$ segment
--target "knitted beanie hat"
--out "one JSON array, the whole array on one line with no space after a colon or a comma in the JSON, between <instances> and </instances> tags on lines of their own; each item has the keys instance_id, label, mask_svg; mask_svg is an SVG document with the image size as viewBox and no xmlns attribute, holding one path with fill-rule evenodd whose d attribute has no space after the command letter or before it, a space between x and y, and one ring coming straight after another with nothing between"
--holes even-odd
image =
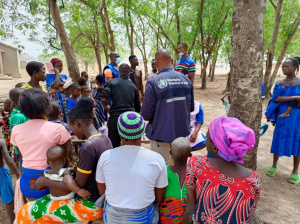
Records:
<instances>
[{"instance_id":1,"label":"knitted beanie hat","mask_svg":"<svg viewBox=\"0 0 300 224\"><path fill-rule=\"evenodd\" d=\"M130 140L141 138L145 130L145 123L143 117L139 114L135 112L125 112L119 116L117 127L118 127L118 131L121 136L126 139L132 139Z\"/></svg>"}]
</instances>

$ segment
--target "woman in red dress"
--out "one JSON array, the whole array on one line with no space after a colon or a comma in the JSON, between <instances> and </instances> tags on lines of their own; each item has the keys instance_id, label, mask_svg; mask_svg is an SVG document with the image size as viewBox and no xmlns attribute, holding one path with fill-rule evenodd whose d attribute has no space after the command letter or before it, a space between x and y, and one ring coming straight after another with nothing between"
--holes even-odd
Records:
<instances>
[{"instance_id":1,"label":"woman in red dress","mask_svg":"<svg viewBox=\"0 0 300 224\"><path fill-rule=\"evenodd\" d=\"M253 131L236 118L228 117L219 117L210 124L207 134L207 151L214 156L211 159L206 156L195 156L191 157L187 165L186 178L185 182L187 186L187 206L182 224L193 223L193 214L195 223L215 224L228 223L232 224L237 223L250 224L252 213L255 209L259 198L260 188L260 182L258 174L254 171L245 168L240 164L247 151L252 150L255 144L255 135Z\"/></svg>"}]
</instances>

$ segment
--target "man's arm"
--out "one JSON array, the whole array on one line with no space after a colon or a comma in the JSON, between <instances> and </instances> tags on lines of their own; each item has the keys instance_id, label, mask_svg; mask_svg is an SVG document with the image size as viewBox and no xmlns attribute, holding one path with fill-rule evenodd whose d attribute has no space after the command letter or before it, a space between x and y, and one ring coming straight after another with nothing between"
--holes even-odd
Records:
<instances>
[{"instance_id":1,"label":"man's arm","mask_svg":"<svg viewBox=\"0 0 300 224\"><path fill-rule=\"evenodd\" d=\"M16 175L17 179L21 178L20 177L20 174L15 164L11 158L7 150L5 141L2 139L0 139L0 155L1 153L3 157L5 162L11 171L12 170Z\"/></svg>"},{"instance_id":2,"label":"man's arm","mask_svg":"<svg viewBox=\"0 0 300 224\"><path fill-rule=\"evenodd\" d=\"M101 94L101 102L103 106L108 113L110 112L110 106L108 104L108 100L111 96L111 82L109 81L107 82L106 82L103 90Z\"/></svg>"},{"instance_id":3,"label":"man's arm","mask_svg":"<svg viewBox=\"0 0 300 224\"><path fill-rule=\"evenodd\" d=\"M195 73L193 72L194 73L189 73L189 78L193 85L194 85L194 83Z\"/></svg>"},{"instance_id":4,"label":"man's arm","mask_svg":"<svg viewBox=\"0 0 300 224\"><path fill-rule=\"evenodd\" d=\"M143 82L142 75L142 70L140 70L140 78L139 76L140 80L140 88L142 96L142 100L143 100L144 94Z\"/></svg>"},{"instance_id":5,"label":"man's arm","mask_svg":"<svg viewBox=\"0 0 300 224\"><path fill-rule=\"evenodd\" d=\"M152 120L154 115L156 104L156 98L155 93L151 85L149 84L147 84L146 87L143 104L142 106L141 115L143 116L144 120L148 121Z\"/></svg>"},{"instance_id":6,"label":"man's arm","mask_svg":"<svg viewBox=\"0 0 300 224\"><path fill-rule=\"evenodd\" d=\"M140 113L141 111L141 104L139 96L139 90L137 89L136 88L134 102L135 112Z\"/></svg>"}]
</instances>

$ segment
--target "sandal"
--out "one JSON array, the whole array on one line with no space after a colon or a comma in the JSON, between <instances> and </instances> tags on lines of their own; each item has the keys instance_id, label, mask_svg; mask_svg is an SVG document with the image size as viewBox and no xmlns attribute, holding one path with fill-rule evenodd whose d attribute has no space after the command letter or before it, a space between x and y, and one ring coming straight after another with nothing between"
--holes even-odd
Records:
<instances>
[{"instance_id":1,"label":"sandal","mask_svg":"<svg viewBox=\"0 0 300 224\"><path fill-rule=\"evenodd\" d=\"M274 177L275 176L277 172L277 168L271 167L267 170L266 174L267 176Z\"/></svg>"},{"instance_id":2,"label":"sandal","mask_svg":"<svg viewBox=\"0 0 300 224\"><path fill-rule=\"evenodd\" d=\"M290 183L295 184L299 184L300 180L300 179L299 175L297 175L293 173L289 176L288 181Z\"/></svg>"}]
</instances>

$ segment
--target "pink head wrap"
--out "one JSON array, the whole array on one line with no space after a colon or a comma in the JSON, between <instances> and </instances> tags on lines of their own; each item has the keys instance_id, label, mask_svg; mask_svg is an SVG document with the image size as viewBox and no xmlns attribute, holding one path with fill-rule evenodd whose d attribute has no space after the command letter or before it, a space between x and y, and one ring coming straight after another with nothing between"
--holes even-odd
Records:
<instances>
[{"instance_id":1,"label":"pink head wrap","mask_svg":"<svg viewBox=\"0 0 300 224\"><path fill-rule=\"evenodd\" d=\"M213 142L218 149L218 153L220 157L227 161L235 161L240 163L244 163L242 158L245 156L246 152L252 150L255 144L255 136L254 131L250 128L246 126L239 120L235 118L231 117L219 117L209 124L209 131L210 137Z\"/></svg>"},{"instance_id":2,"label":"pink head wrap","mask_svg":"<svg viewBox=\"0 0 300 224\"><path fill-rule=\"evenodd\" d=\"M63 61L58 58L53 58L52 60L51 58L50 64L51 62L53 66L57 63L61 62Z\"/></svg>"}]
</instances>

